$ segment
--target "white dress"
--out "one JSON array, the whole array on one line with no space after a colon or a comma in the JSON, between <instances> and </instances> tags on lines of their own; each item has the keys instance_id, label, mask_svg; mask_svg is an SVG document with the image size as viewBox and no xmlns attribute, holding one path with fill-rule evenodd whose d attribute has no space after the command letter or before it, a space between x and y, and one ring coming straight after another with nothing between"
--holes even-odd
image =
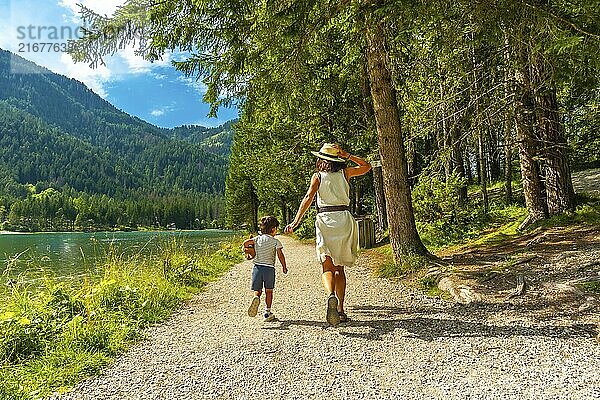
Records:
<instances>
[{"instance_id":1,"label":"white dress","mask_svg":"<svg viewBox=\"0 0 600 400\"><path fill-rule=\"evenodd\" d=\"M316 251L318 260L322 263L328 255L332 258L334 265L352 267L356 259L358 247L358 226L350 211L331 211L317 214L315 225L316 231ZM350 204L349 192L350 188L343 171L336 172L320 172L320 185L317 194L317 207L348 205Z\"/></svg>"}]
</instances>

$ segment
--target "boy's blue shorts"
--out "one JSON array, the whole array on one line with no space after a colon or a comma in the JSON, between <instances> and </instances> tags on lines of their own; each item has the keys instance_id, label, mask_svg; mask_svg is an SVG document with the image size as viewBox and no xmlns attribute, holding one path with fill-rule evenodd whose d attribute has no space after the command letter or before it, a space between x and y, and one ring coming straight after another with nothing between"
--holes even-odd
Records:
<instances>
[{"instance_id":1,"label":"boy's blue shorts","mask_svg":"<svg viewBox=\"0 0 600 400\"><path fill-rule=\"evenodd\" d=\"M275 268L271 266L268 266L256 264L253 268L252 275L252 284L251 289L254 291L261 291L264 284L264 289L274 289L275 281Z\"/></svg>"}]
</instances>

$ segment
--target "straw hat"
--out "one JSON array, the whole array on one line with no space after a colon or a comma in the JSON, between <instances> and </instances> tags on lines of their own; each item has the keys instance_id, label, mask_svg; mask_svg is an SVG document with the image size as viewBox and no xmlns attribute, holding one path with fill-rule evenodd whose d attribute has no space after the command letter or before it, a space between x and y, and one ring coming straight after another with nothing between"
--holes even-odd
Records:
<instances>
[{"instance_id":1,"label":"straw hat","mask_svg":"<svg viewBox=\"0 0 600 400\"><path fill-rule=\"evenodd\" d=\"M325 143L321 148L319 152L311 151L312 154L322 159L335 162L346 162L345 159L339 157L339 151L334 145L329 143Z\"/></svg>"}]
</instances>

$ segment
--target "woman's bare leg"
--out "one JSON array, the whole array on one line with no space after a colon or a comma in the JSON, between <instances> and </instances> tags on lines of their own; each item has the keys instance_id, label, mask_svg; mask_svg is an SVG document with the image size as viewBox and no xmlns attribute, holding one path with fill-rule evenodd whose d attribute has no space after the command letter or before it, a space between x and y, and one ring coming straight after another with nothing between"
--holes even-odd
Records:
<instances>
[{"instance_id":1,"label":"woman's bare leg","mask_svg":"<svg viewBox=\"0 0 600 400\"><path fill-rule=\"evenodd\" d=\"M335 276L339 273L339 268L334 265L330 257L326 257L322 264L323 268L322 280L324 288L329 295L327 302L327 308L326 321L332 326L336 326L340 323L339 310L339 301L336 294L337 290L336 286L337 280Z\"/></svg>"},{"instance_id":2,"label":"woman's bare leg","mask_svg":"<svg viewBox=\"0 0 600 400\"><path fill-rule=\"evenodd\" d=\"M343 314L344 310L344 302L346 286L346 278L343 266L335 266L336 270L334 276L334 282L335 292L338 299L338 311Z\"/></svg>"},{"instance_id":3,"label":"woman's bare leg","mask_svg":"<svg viewBox=\"0 0 600 400\"><path fill-rule=\"evenodd\" d=\"M323 270L322 279L323 286L328 294L335 293L336 285L335 277L336 269L331 258L328 255L322 263Z\"/></svg>"}]
</instances>

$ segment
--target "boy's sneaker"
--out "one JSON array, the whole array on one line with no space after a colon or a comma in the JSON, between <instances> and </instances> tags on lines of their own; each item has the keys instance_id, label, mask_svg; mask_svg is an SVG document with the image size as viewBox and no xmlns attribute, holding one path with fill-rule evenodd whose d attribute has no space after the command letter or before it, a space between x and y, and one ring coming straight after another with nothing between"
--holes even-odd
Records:
<instances>
[{"instance_id":1,"label":"boy's sneaker","mask_svg":"<svg viewBox=\"0 0 600 400\"><path fill-rule=\"evenodd\" d=\"M256 296L255 296L252 301L249 307L248 311L248 315L251 317L255 317L257 314L260 303L260 297Z\"/></svg>"},{"instance_id":2,"label":"boy's sneaker","mask_svg":"<svg viewBox=\"0 0 600 400\"><path fill-rule=\"evenodd\" d=\"M269 322L276 321L276 319L275 315L271 312L265 312L264 315L264 322Z\"/></svg>"},{"instance_id":3,"label":"boy's sneaker","mask_svg":"<svg viewBox=\"0 0 600 400\"><path fill-rule=\"evenodd\" d=\"M338 303L338 299L333 292L328 298L327 303L327 308L326 321L332 326L337 326L340 322L340 317L337 309Z\"/></svg>"}]
</instances>

